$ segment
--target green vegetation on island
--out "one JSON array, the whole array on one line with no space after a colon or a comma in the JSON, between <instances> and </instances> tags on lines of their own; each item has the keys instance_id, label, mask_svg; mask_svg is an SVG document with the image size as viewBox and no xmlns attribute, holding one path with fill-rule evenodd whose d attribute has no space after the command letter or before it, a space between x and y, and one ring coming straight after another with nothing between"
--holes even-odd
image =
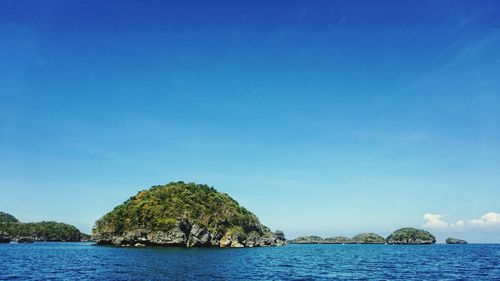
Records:
<instances>
[{"instance_id":1,"label":"green vegetation on island","mask_svg":"<svg viewBox=\"0 0 500 281\"><path fill-rule=\"evenodd\" d=\"M402 228L395 231L386 238L386 242L389 244L434 244L436 241L435 237L427 231L409 227L405 227L407 228Z\"/></svg>"},{"instance_id":2,"label":"green vegetation on island","mask_svg":"<svg viewBox=\"0 0 500 281\"><path fill-rule=\"evenodd\" d=\"M323 238L318 236L302 236L297 238L290 241L290 243L295 244L385 244L385 239L379 235L372 233L361 233L351 238L343 236L336 236L327 238Z\"/></svg>"},{"instance_id":3,"label":"green vegetation on island","mask_svg":"<svg viewBox=\"0 0 500 281\"><path fill-rule=\"evenodd\" d=\"M362 233L353 237L352 239L358 243L363 244L385 244L385 238L375 233Z\"/></svg>"},{"instance_id":4,"label":"green vegetation on island","mask_svg":"<svg viewBox=\"0 0 500 281\"><path fill-rule=\"evenodd\" d=\"M25 223L19 222L14 216L0 211L0 241L8 242L13 241L54 241L73 242L80 241L82 233L75 227L68 224L49 221L45 221L33 223Z\"/></svg>"},{"instance_id":5,"label":"green vegetation on island","mask_svg":"<svg viewBox=\"0 0 500 281\"><path fill-rule=\"evenodd\" d=\"M323 238L318 236L301 236L289 241L290 243L295 244L321 244L325 242Z\"/></svg>"},{"instance_id":6,"label":"green vegetation on island","mask_svg":"<svg viewBox=\"0 0 500 281\"><path fill-rule=\"evenodd\" d=\"M343 236L336 236L332 237L329 237L324 239L324 242L330 244L356 244L356 241L355 241L351 238Z\"/></svg>"},{"instance_id":7,"label":"green vegetation on island","mask_svg":"<svg viewBox=\"0 0 500 281\"><path fill-rule=\"evenodd\" d=\"M446 239L446 244L466 244L469 243L465 240L455 238L451 238L451 237Z\"/></svg>"},{"instance_id":8,"label":"green vegetation on island","mask_svg":"<svg viewBox=\"0 0 500 281\"><path fill-rule=\"evenodd\" d=\"M154 186L147 190L141 191L105 215L95 223L92 236L93 240L99 244L109 244L131 246L142 246L146 245L167 246L204 247L210 246L231 247L243 247L285 245L286 241L283 232L279 231L272 233L270 229L260 223L259 219L252 213L240 205L227 194L218 192L215 188L199 184L179 182L174 182L166 185Z\"/></svg>"},{"instance_id":9,"label":"green vegetation on island","mask_svg":"<svg viewBox=\"0 0 500 281\"><path fill-rule=\"evenodd\" d=\"M337 236L329 238L324 238L317 236L302 236L288 242L295 244L386 244L384 243L393 244L432 244L436 242L435 237L427 231L413 228L401 228L391 234L386 238L374 233L362 233L350 238L343 236Z\"/></svg>"},{"instance_id":10,"label":"green vegetation on island","mask_svg":"<svg viewBox=\"0 0 500 281\"><path fill-rule=\"evenodd\" d=\"M91 235L85 233L81 233L80 240L80 242L89 242L93 241L91 239Z\"/></svg>"},{"instance_id":11,"label":"green vegetation on island","mask_svg":"<svg viewBox=\"0 0 500 281\"><path fill-rule=\"evenodd\" d=\"M17 218L16 218L12 215L4 212L0 212L0 223L14 223L19 222Z\"/></svg>"}]
</instances>

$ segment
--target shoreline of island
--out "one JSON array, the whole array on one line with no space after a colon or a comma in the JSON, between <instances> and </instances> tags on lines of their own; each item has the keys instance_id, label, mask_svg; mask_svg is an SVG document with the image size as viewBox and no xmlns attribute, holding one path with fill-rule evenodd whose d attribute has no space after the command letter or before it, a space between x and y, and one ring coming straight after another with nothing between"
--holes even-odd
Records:
<instances>
[{"instance_id":1,"label":"shoreline of island","mask_svg":"<svg viewBox=\"0 0 500 281\"><path fill-rule=\"evenodd\" d=\"M139 192L96 221L91 235L85 234L72 225L51 221L45 221L33 223L24 223L8 213L0 212L0 243L16 242L21 243L44 242L83 242L92 241L99 245L111 245L129 247L157 246L162 247L230 247L234 248L251 247L283 246L289 244L397 244L426 245L436 243L436 237L426 230L409 227L400 228L385 238L375 233L368 232L359 234L351 238L343 236L324 238L317 236L303 236L288 240L283 232L278 230L273 232L259 221L258 217L243 207L234 199L210 186L179 181L157 186ZM446 240L446 244L468 244L465 240L450 237Z\"/></svg>"}]
</instances>

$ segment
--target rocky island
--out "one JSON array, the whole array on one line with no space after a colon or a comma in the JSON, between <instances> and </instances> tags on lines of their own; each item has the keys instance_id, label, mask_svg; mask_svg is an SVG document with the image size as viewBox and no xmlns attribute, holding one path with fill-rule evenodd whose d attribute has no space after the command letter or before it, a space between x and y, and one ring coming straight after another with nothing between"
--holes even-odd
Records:
<instances>
[{"instance_id":1,"label":"rocky island","mask_svg":"<svg viewBox=\"0 0 500 281\"><path fill-rule=\"evenodd\" d=\"M384 244L386 243L385 238L375 233L362 233L357 235L352 238L353 240L360 244Z\"/></svg>"},{"instance_id":2,"label":"rocky island","mask_svg":"<svg viewBox=\"0 0 500 281\"><path fill-rule=\"evenodd\" d=\"M321 244L325 243L325 242L324 238L317 236L301 236L299 237L298 237L289 241L292 244Z\"/></svg>"},{"instance_id":3,"label":"rocky island","mask_svg":"<svg viewBox=\"0 0 500 281\"><path fill-rule=\"evenodd\" d=\"M99 244L106 244L126 246L168 246L191 247L240 247L281 246L287 243L283 232L279 231L273 232L267 227L261 224L258 218L225 193L221 193L212 187L192 183L177 182L164 185L154 186L147 190L143 190L116 207L97 221L92 233L92 240Z\"/></svg>"},{"instance_id":4,"label":"rocky island","mask_svg":"<svg viewBox=\"0 0 500 281\"><path fill-rule=\"evenodd\" d=\"M402 228L395 231L386 238L386 242L389 244L433 244L436 242L436 238L432 234L427 231L409 227L405 227L407 228Z\"/></svg>"},{"instance_id":5,"label":"rocky island","mask_svg":"<svg viewBox=\"0 0 500 281\"><path fill-rule=\"evenodd\" d=\"M12 241L26 243L36 241L49 241L72 242L76 242L80 241L83 234L75 227L68 224L50 221L45 221L33 223L23 223L13 216L7 213L0 212L0 242L5 243Z\"/></svg>"},{"instance_id":6,"label":"rocky island","mask_svg":"<svg viewBox=\"0 0 500 281\"><path fill-rule=\"evenodd\" d=\"M381 236L377 234L373 233L361 233L351 238L343 236L339 236L324 238L317 236L302 236L297 238L290 241L290 243L295 244L385 244L385 239Z\"/></svg>"},{"instance_id":7,"label":"rocky island","mask_svg":"<svg viewBox=\"0 0 500 281\"><path fill-rule=\"evenodd\" d=\"M469 243L465 240L455 238L451 238L451 237L446 239L446 244L466 244Z\"/></svg>"}]
</instances>

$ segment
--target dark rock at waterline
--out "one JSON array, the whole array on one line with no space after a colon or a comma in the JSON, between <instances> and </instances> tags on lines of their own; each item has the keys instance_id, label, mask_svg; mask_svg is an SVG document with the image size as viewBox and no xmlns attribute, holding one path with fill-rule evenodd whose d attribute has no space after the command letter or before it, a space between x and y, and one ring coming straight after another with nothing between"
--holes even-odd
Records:
<instances>
[{"instance_id":1,"label":"dark rock at waterline","mask_svg":"<svg viewBox=\"0 0 500 281\"><path fill-rule=\"evenodd\" d=\"M10 243L11 241L11 239L7 233L1 232L0 233L0 243Z\"/></svg>"},{"instance_id":2,"label":"dark rock at waterline","mask_svg":"<svg viewBox=\"0 0 500 281\"><path fill-rule=\"evenodd\" d=\"M417 245L422 244L434 244L436 241L435 237L429 232L424 230L408 227L406 228L402 228L395 231L386 238L386 242L389 244L413 244Z\"/></svg>"},{"instance_id":3,"label":"dark rock at waterline","mask_svg":"<svg viewBox=\"0 0 500 281\"><path fill-rule=\"evenodd\" d=\"M30 238L26 237L22 237L24 238L20 238L15 241L18 243L26 244L30 243L34 243L34 240Z\"/></svg>"},{"instance_id":4,"label":"dark rock at waterline","mask_svg":"<svg viewBox=\"0 0 500 281\"><path fill-rule=\"evenodd\" d=\"M191 224L188 220L184 219L176 222L175 226L166 231L151 231L146 229L126 231L118 235L101 235L97 232L92 239L98 244L106 244L126 246L166 246L189 247L249 247L282 246L287 244L286 240L283 236L273 233L269 233L267 237L255 236L250 236L236 232L228 232L220 238L212 235L209 230L196 224Z\"/></svg>"},{"instance_id":5,"label":"dark rock at waterline","mask_svg":"<svg viewBox=\"0 0 500 281\"><path fill-rule=\"evenodd\" d=\"M446 244L466 244L469 243L465 240L455 238L451 238L451 237L446 239Z\"/></svg>"}]
</instances>

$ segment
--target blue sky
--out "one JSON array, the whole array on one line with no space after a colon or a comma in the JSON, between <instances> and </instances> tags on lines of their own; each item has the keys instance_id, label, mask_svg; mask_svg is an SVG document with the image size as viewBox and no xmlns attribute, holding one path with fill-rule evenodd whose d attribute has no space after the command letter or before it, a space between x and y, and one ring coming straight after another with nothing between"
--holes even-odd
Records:
<instances>
[{"instance_id":1,"label":"blue sky","mask_svg":"<svg viewBox=\"0 0 500 281\"><path fill-rule=\"evenodd\" d=\"M495 1L150 1L2 1L0 7L0 208L25 221L54 220L72 223L88 233L96 219L144 187L181 180L209 184L234 197L271 228L284 230L289 237L310 234L329 236L371 231L385 235L402 226L426 227L442 240L451 234L477 242L500 242L500 102L500 5Z\"/></svg>"}]
</instances>

